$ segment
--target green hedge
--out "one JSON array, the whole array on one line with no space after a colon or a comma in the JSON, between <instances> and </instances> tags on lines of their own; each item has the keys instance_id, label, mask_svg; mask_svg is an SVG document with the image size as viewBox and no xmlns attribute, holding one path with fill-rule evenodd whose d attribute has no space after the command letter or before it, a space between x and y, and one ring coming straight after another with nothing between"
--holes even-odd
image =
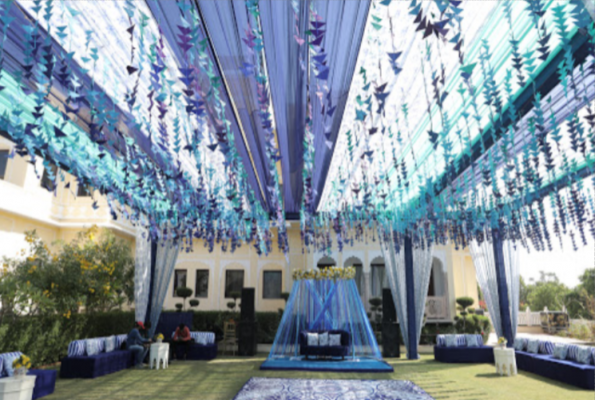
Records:
<instances>
[{"instance_id":1,"label":"green hedge","mask_svg":"<svg viewBox=\"0 0 595 400\"><path fill-rule=\"evenodd\" d=\"M58 315L23 317L5 319L0 327L0 353L16 351L21 351L31 357L35 366L51 364L56 362L66 355L69 343L74 340L126 333L130 330L134 322L134 311L116 311L108 313L82 314L74 314L68 319ZM194 311L192 331L207 331L213 324L222 328L223 321L231 317L238 321L240 315L227 311ZM256 312L257 326L257 339L259 343L273 343L280 320L280 315L275 312Z\"/></svg>"}]
</instances>

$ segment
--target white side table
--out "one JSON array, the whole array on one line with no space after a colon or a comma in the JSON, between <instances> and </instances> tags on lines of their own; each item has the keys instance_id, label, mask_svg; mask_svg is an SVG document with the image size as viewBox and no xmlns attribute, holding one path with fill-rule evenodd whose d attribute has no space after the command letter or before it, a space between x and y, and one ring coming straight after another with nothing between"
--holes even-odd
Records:
<instances>
[{"instance_id":1,"label":"white side table","mask_svg":"<svg viewBox=\"0 0 595 400\"><path fill-rule=\"evenodd\" d=\"M168 368L169 352L169 343L153 343L150 347L150 359L149 365L152 370L154 363L155 365L155 369L159 369L160 363L163 362L163 369Z\"/></svg>"},{"instance_id":2,"label":"white side table","mask_svg":"<svg viewBox=\"0 0 595 400\"><path fill-rule=\"evenodd\" d=\"M0 379L0 400L30 400L32 399L36 376L30 375L24 375L26 376L14 377L8 377Z\"/></svg>"},{"instance_id":3,"label":"white side table","mask_svg":"<svg viewBox=\"0 0 595 400\"><path fill-rule=\"evenodd\" d=\"M515 356L515 352L514 348L499 348L495 347L493 351L494 351L494 356L496 368L496 372L500 374L501 376L504 375L512 376L517 374L516 360Z\"/></svg>"}]
</instances>

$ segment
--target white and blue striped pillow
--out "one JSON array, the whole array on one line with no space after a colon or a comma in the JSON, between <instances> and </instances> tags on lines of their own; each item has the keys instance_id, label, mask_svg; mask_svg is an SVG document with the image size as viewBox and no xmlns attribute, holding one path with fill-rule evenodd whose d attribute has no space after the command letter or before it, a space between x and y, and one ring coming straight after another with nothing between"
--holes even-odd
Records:
<instances>
[{"instance_id":1,"label":"white and blue striped pillow","mask_svg":"<svg viewBox=\"0 0 595 400\"><path fill-rule=\"evenodd\" d=\"M92 356L96 355L100 353L101 346L100 343L104 341L100 339L88 339L85 341L85 345L86 355L88 356Z\"/></svg>"},{"instance_id":2,"label":"white and blue striped pillow","mask_svg":"<svg viewBox=\"0 0 595 400\"><path fill-rule=\"evenodd\" d=\"M462 334L457 334L456 337L456 341L457 347L465 347L466 345L466 335Z\"/></svg>"},{"instance_id":3,"label":"white and blue striped pillow","mask_svg":"<svg viewBox=\"0 0 595 400\"><path fill-rule=\"evenodd\" d=\"M194 339L196 343L203 345L212 344L215 342L215 336L213 332L191 332L190 334L193 339Z\"/></svg>"},{"instance_id":4,"label":"white and blue striped pillow","mask_svg":"<svg viewBox=\"0 0 595 400\"><path fill-rule=\"evenodd\" d=\"M577 361L577 356L579 347L576 345L569 345L568 347L567 360L573 361Z\"/></svg>"},{"instance_id":5,"label":"white and blue striped pillow","mask_svg":"<svg viewBox=\"0 0 595 400\"><path fill-rule=\"evenodd\" d=\"M520 338L515 338L514 343L514 349L517 351L524 351L528 340Z\"/></svg>"},{"instance_id":6,"label":"white and blue striped pillow","mask_svg":"<svg viewBox=\"0 0 595 400\"><path fill-rule=\"evenodd\" d=\"M119 350L122 348L122 344L127 340L127 334L121 334L116 336L116 342L117 350Z\"/></svg>"},{"instance_id":7,"label":"white and blue striped pillow","mask_svg":"<svg viewBox=\"0 0 595 400\"><path fill-rule=\"evenodd\" d=\"M2 355L0 355L0 378L6 376L4 375L3 360Z\"/></svg>"},{"instance_id":8,"label":"white and blue striped pillow","mask_svg":"<svg viewBox=\"0 0 595 400\"><path fill-rule=\"evenodd\" d=\"M116 336L109 336L104 339L104 348L106 353L114 351L116 349L117 343Z\"/></svg>"},{"instance_id":9,"label":"white and blue striped pillow","mask_svg":"<svg viewBox=\"0 0 595 400\"><path fill-rule=\"evenodd\" d=\"M592 359L593 364L595 365L595 347L591 347Z\"/></svg>"},{"instance_id":10,"label":"white and blue striped pillow","mask_svg":"<svg viewBox=\"0 0 595 400\"><path fill-rule=\"evenodd\" d=\"M437 345L443 347L446 345L445 339L445 335L443 334L439 334L436 339L437 341Z\"/></svg>"},{"instance_id":11,"label":"white and blue striped pillow","mask_svg":"<svg viewBox=\"0 0 595 400\"><path fill-rule=\"evenodd\" d=\"M17 351L17 352L6 353L2 354L2 361L4 373L5 376L12 377L14 374L13 362L14 360L22 355L22 353Z\"/></svg>"},{"instance_id":12,"label":"white and blue striped pillow","mask_svg":"<svg viewBox=\"0 0 595 400\"><path fill-rule=\"evenodd\" d=\"M68 349L68 357L84 356L86 348L85 344L85 340L75 340L70 343Z\"/></svg>"},{"instance_id":13,"label":"white and blue striped pillow","mask_svg":"<svg viewBox=\"0 0 595 400\"><path fill-rule=\"evenodd\" d=\"M553 354L554 346L552 342L548 341L539 341L539 354L546 354L550 355Z\"/></svg>"}]
</instances>

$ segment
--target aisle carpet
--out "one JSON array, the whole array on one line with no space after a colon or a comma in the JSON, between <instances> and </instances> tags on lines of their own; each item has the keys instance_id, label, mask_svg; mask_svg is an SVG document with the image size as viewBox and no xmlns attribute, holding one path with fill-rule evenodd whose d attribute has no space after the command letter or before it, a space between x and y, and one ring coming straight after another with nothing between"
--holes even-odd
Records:
<instances>
[{"instance_id":1,"label":"aisle carpet","mask_svg":"<svg viewBox=\"0 0 595 400\"><path fill-rule=\"evenodd\" d=\"M332 380L298 379L260 378L250 378L233 400L434 400L431 396L410 381L388 380Z\"/></svg>"}]
</instances>

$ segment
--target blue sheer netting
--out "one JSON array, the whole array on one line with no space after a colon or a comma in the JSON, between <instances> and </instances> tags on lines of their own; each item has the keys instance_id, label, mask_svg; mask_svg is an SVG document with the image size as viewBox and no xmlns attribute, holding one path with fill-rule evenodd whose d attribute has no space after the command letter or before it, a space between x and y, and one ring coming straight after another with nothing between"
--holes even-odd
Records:
<instances>
[{"instance_id":1,"label":"blue sheer netting","mask_svg":"<svg viewBox=\"0 0 595 400\"><path fill-rule=\"evenodd\" d=\"M299 336L301 331L343 330L350 333L350 346L347 358L353 359L368 358L381 359L381 354L355 283L354 279L323 279L319 280L309 279L295 281L268 359L288 358L293 359L300 359Z\"/></svg>"}]
</instances>

